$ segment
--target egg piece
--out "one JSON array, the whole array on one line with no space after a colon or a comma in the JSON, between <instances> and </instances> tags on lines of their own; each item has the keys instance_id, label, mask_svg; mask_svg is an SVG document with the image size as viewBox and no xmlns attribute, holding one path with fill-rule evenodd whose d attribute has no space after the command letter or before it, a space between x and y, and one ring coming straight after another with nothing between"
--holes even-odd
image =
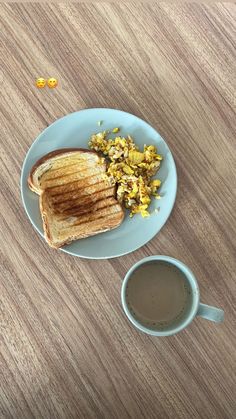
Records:
<instances>
[{"instance_id":1,"label":"egg piece","mask_svg":"<svg viewBox=\"0 0 236 419\"><path fill-rule=\"evenodd\" d=\"M118 136L115 138L108 138L109 131L103 131L91 136L88 146L96 151L101 151L108 159L107 177L110 184L117 184L117 198L120 203L123 203L126 208L130 210L130 218L135 214L140 213L142 217L149 217L148 208L151 202L151 196L155 196L159 200L160 196L156 191L161 185L160 179L150 179L155 175L159 168L163 157L157 153L157 148L153 145L145 145L141 152L131 136L124 137ZM114 134L120 130L115 128L111 130Z\"/></svg>"}]
</instances>

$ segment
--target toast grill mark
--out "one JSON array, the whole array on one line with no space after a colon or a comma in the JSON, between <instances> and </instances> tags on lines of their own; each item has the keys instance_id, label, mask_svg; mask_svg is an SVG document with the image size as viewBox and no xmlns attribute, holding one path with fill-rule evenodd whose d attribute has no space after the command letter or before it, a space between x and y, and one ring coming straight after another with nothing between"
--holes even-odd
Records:
<instances>
[{"instance_id":1,"label":"toast grill mark","mask_svg":"<svg viewBox=\"0 0 236 419\"><path fill-rule=\"evenodd\" d=\"M62 167L60 168L50 169L46 172L43 175L43 180L51 180L56 179L61 176L60 174L61 172L64 177L65 171L66 170ZM67 170L68 174L72 174L74 169L77 167L78 167L78 163L74 163L76 164L72 164L68 166L67 165ZM82 171L81 168L81 164L80 167L80 171ZM55 175L60 175L58 176L53 176ZM87 166L86 167L87 169ZM48 177L49 176L51 177Z\"/></svg>"},{"instance_id":2,"label":"toast grill mark","mask_svg":"<svg viewBox=\"0 0 236 419\"><path fill-rule=\"evenodd\" d=\"M81 198L88 197L93 194L97 192L100 192L105 191L109 189L113 189L113 191L115 191L115 187L108 186L104 181L94 184L92 187L88 185L89 186L85 185L83 187L74 189L75 190L70 190L64 193L56 194L51 194L51 190L50 192L49 189L46 189L49 197L50 195L51 202L56 203L66 202L67 201L71 199L78 198L78 193Z\"/></svg>"},{"instance_id":3,"label":"toast grill mark","mask_svg":"<svg viewBox=\"0 0 236 419\"><path fill-rule=\"evenodd\" d=\"M108 208L109 207L115 205L117 205L117 201L116 201L114 197L106 198L101 199L95 202L91 208L91 205L76 207L70 209L60 214L56 213L55 214L57 218L57 220L64 220L68 218L68 217L75 216L85 215L93 214L99 210L100 209Z\"/></svg>"},{"instance_id":4,"label":"toast grill mark","mask_svg":"<svg viewBox=\"0 0 236 419\"><path fill-rule=\"evenodd\" d=\"M51 189L55 187L62 186L66 184L67 185L76 181L83 180L83 181L87 178L91 177L90 170L86 169L79 172L76 172L72 174L66 174L55 179L41 180L41 183L42 189L50 188ZM101 172L101 169L94 169L93 171L93 175L100 175L100 178L103 172ZM55 182L55 184L51 183ZM85 175L88 174L88 176ZM52 186L49 185L52 184Z\"/></svg>"},{"instance_id":5,"label":"toast grill mark","mask_svg":"<svg viewBox=\"0 0 236 419\"><path fill-rule=\"evenodd\" d=\"M72 155L65 158L59 158L53 163L52 164L52 172L53 172L59 169L63 168L63 169L71 166L75 164L80 164L82 163L87 165L88 161L96 164L100 164L100 158L96 155L90 155L86 153L82 156L80 157L72 157ZM104 162L103 160L102 163Z\"/></svg>"},{"instance_id":6,"label":"toast grill mark","mask_svg":"<svg viewBox=\"0 0 236 419\"><path fill-rule=\"evenodd\" d=\"M63 228L61 228L61 232L65 232L67 230L72 228L73 227L81 228L85 226L86 224L90 225L92 222L97 224L99 220L99 223L102 219L106 225L108 219L120 220L122 211L121 212L119 208L119 211L113 212L114 213L107 214L104 216L103 214L95 213L93 217L87 218L83 220L81 219L82 217L77 221ZM115 204L114 207L117 207L117 204ZM107 209L104 209L104 213L105 211Z\"/></svg>"},{"instance_id":7,"label":"toast grill mark","mask_svg":"<svg viewBox=\"0 0 236 419\"><path fill-rule=\"evenodd\" d=\"M88 186L91 186L97 183L101 183L102 182L107 184L102 178L102 174L97 173L99 174L92 175L66 183L66 184L51 186L53 187L47 187L43 188L51 191L51 195L55 195L64 194L67 192L84 188ZM65 190L65 185L67 189L67 191L65 191Z\"/></svg>"},{"instance_id":8,"label":"toast grill mark","mask_svg":"<svg viewBox=\"0 0 236 419\"><path fill-rule=\"evenodd\" d=\"M66 229L59 231L58 236L59 234L59 240L63 240L63 244L60 244L60 246L70 243L74 239L75 235L77 240L80 235L80 239L88 237L92 235L96 235L100 233L108 231L115 228L120 225L123 218L123 214L124 213L120 214L108 215L105 219L90 221L81 225L73 226L73 233L70 234L66 232L72 228L68 227L66 231ZM66 240L64 236L67 234L67 238Z\"/></svg>"},{"instance_id":9,"label":"toast grill mark","mask_svg":"<svg viewBox=\"0 0 236 419\"><path fill-rule=\"evenodd\" d=\"M42 182L43 181L51 181L66 177L70 175L76 174L80 174L87 171L88 172L89 170L87 166L88 165L83 165L79 164L79 166L76 162L76 164L72 164L74 165L67 166L66 172L65 174L65 170L63 167L61 168L49 170L47 170L43 176ZM95 168L92 170L98 173L104 172L105 171L100 169L102 168L98 166L95 170ZM59 176L51 176L53 173L57 175ZM75 172L74 170L76 166L78 168ZM69 169L73 168L72 170ZM50 176L52 177L47 177Z\"/></svg>"},{"instance_id":10,"label":"toast grill mark","mask_svg":"<svg viewBox=\"0 0 236 419\"><path fill-rule=\"evenodd\" d=\"M87 222L90 221L94 221L103 218L105 219L108 215L107 212L107 208L109 208L109 215L112 215L117 214L118 210L120 211L120 209L117 204L117 203L110 205L95 212L91 212L87 214L83 215L81 215L77 221L73 223L73 226L77 226Z\"/></svg>"},{"instance_id":11,"label":"toast grill mark","mask_svg":"<svg viewBox=\"0 0 236 419\"><path fill-rule=\"evenodd\" d=\"M93 193L87 196L82 196L82 197L77 194L73 195L69 198L60 202L57 201L51 202L54 208L55 213L58 212L60 213L84 206L90 206L95 203L105 198L114 197L114 189L113 187L111 188L103 189L103 190L96 192L96 191Z\"/></svg>"}]
</instances>

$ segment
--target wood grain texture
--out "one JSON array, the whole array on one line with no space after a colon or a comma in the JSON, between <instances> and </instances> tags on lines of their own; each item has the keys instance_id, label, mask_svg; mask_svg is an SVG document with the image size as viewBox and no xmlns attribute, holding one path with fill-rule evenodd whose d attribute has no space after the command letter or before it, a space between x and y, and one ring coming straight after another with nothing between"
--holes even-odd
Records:
<instances>
[{"instance_id":1,"label":"wood grain texture","mask_svg":"<svg viewBox=\"0 0 236 419\"><path fill-rule=\"evenodd\" d=\"M235 336L235 158L236 26L236 5L228 3L203 5L193 3L184 5L130 2L122 5L111 3L87 4L0 4L1 86L1 283L1 418L43 418L174 419L196 418L229 419L235 417L236 403L234 366L236 341ZM32 228L22 206L19 185L21 167L27 150L41 130L61 116L82 108L103 106L123 109L144 118L160 132L171 147L177 164L179 187L175 208L167 224L153 240L140 250L121 258L108 261L85 261L51 250ZM123 314L120 303L121 282L128 268L140 258L152 254L166 254L179 258L189 265L199 279L202 301L225 309L225 322L219 326L200 319L194 321L188 329L173 337L158 339L144 335L133 329ZM33 82L38 76L59 78L57 89L36 89Z\"/></svg>"}]
</instances>

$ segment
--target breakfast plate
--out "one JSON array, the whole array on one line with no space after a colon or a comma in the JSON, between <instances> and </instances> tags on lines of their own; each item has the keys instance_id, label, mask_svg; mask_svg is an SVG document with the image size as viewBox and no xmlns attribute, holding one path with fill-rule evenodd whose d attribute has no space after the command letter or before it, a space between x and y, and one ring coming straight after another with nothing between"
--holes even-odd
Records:
<instances>
[{"instance_id":1,"label":"breakfast plate","mask_svg":"<svg viewBox=\"0 0 236 419\"><path fill-rule=\"evenodd\" d=\"M155 145L163 158L161 166L155 177L162 181L160 191L161 199L153 199L150 208L150 216L145 218L138 214L132 218L128 216L128 211L122 224L116 229L87 238L75 241L59 250L75 256L92 259L107 259L122 256L138 249L152 239L161 229L169 217L175 201L177 189L177 174L174 159L168 146L160 134L145 121L131 114L116 109L94 108L83 110L69 114L56 121L44 130L33 143L26 156L23 164L21 178L21 194L25 210L31 222L40 235L43 236L43 227L40 213L38 196L29 189L27 179L31 168L38 159L51 151L62 148L72 148L77 147L88 148L88 142L91 135L100 131L109 130L115 127L120 127L120 135L124 136L131 135L138 146L143 149L144 144ZM100 120L101 126L97 126Z\"/></svg>"}]
</instances>

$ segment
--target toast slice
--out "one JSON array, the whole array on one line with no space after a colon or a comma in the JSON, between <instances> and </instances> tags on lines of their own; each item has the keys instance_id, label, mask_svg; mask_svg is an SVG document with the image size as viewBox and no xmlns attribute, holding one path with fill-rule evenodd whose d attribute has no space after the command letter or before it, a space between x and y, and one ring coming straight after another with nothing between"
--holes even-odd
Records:
<instances>
[{"instance_id":1,"label":"toast slice","mask_svg":"<svg viewBox=\"0 0 236 419\"><path fill-rule=\"evenodd\" d=\"M105 180L106 164L104 158L100 157L97 153L89 150L79 149L61 149L48 154L38 161L33 167L28 178L29 188L39 195L40 209L43 221L45 239L51 247L58 248L72 241L110 230L119 226L123 220L124 216L124 210L115 198L115 187L108 184Z\"/></svg>"},{"instance_id":2,"label":"toast slice","mask_svg":"<svg viewBox=\"0 0 236 419\"><path fill-rule=\"evenodd\" d=\"M30 172L28 178L28 184L31 190L38 194L40 194L44 189L67 184L74 181L91 177L93 175L104 173L106 168L104 158L102 158L95 152L89 150L76 148L69 148L67 149L60 149L49 153L41 158L35 163Z\"/></svg>"}]
</instances>

